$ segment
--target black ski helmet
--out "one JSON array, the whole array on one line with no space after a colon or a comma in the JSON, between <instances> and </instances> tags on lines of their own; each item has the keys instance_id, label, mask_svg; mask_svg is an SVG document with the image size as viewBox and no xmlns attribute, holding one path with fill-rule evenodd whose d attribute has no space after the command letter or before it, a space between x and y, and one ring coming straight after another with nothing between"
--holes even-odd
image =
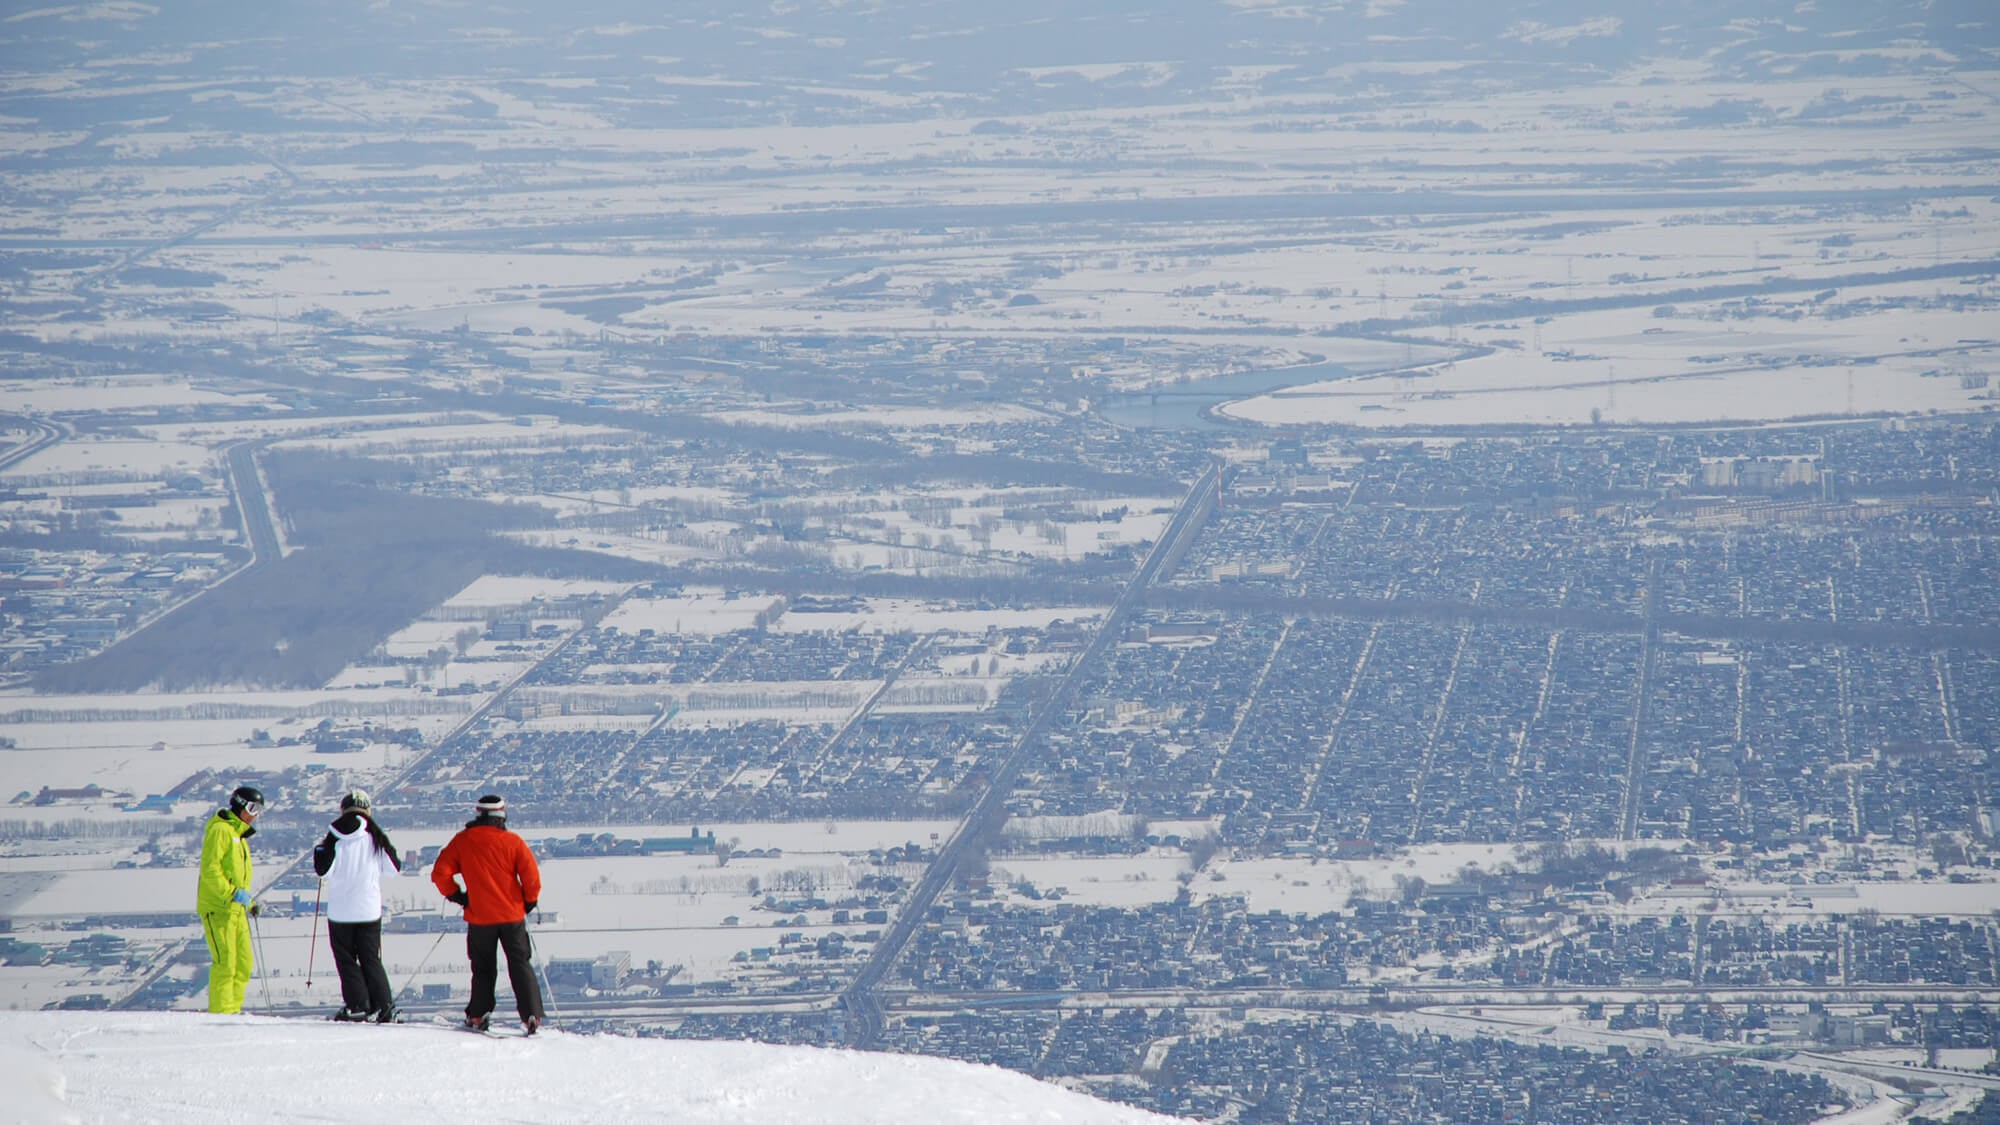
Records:
<instances>
[{"instance_id":1,"label":"black ski helmet","mask_svg":"<svg viewBox=\"0 0 2000 1125\"><path fill-rule=\"evenodd\" d=\"M240 814L247 810L254 815L260 814L266 806L266 800L261 790L253 786L246 785L235 788L230 797L230 807L232 811Z\"/></svg>"}]
</instances>

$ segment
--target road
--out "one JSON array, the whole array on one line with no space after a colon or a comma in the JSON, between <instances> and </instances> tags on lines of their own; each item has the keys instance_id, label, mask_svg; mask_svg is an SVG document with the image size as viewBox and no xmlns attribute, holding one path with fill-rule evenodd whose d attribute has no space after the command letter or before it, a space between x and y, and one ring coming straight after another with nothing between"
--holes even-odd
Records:
<instances>
[{"instance_id":1,"label":"road","mask_svg":"<svg viewBox=\"0 0 2000 1125\"><path fill-rule=\"evenodd\" d=\"M7 414L0 418L18 424L18 428L31 431L31 436L22 443L0 453L0 470L10 468L62 439L65 435L65 429L57 424L28 416Z\"/></svg>"},{"instance_id":2,"label":"road","mask_svg":"<svg viewBox=\"0 0 2000 1125\"><path fill-rule=\"evenodd\" d=\"M268 440L238 443L227 450L227 462L230 471L231 488L252 554L252 562L239 573L264 566L280 557L281 548L270 506L269 496L261 473L255 457Z\"/></svg>"},{"instance_id":3,"label":"road","mask_svg":"<svg viewBox=\"0 0 2000 1125\"><path fill-rule=\"evenodd\" d=\"M1081 678L1120 633L1125 622L1160 572L1179 558L1205 522L1219 491L1220 465L1212 465L1194 483L1134 577L1120 593L1085 651L1072 663L1060 684L1041 704L1031 721L994 769L988 787L900 906L896 919L840 1000L850 1015L849 1042L858 1047L870 1046L880 1034L883 1013L878 988L933 904L950 883L964 857L1006 819L1006 803L1022 767Z\"/></svg>"}]
</instances>

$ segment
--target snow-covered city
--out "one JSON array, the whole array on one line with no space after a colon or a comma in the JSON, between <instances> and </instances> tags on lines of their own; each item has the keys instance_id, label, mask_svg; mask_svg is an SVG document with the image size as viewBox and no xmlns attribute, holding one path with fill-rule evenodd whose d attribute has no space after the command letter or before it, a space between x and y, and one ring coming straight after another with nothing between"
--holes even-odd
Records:
<instances>
[{"instance_id":1,"label":"snow-covered city","mask_svg":"<svg viewBox=\"0 0 2000 1125\"><path fill-rule=\"evenodd\" d=\"M199 5L108 0L0 15L0 1069L30 1121L462 1116L467 1099L535 1120L1827 1121L2000 1120L2000 460L2000 29L1976 3L1661 5L1209 2L693 6ZM487 1007L497 1028L533 1014L511 974L474 965L475 910L449 900L457 837L486 820L524 841L538 874L512 905L547 1031L525 1045L446 1033ZM351 1027L317 845L358 809L394 839L373 925L399 1029ZM246 899L205 906L218 814L248 812ZM220 1007L218 909L248 936L240 1009ZM329 1055L375 1084L359 1094L316 1072ZM237 1068L163 1097L211 1053Z\"/></svg>"}]
</instances>

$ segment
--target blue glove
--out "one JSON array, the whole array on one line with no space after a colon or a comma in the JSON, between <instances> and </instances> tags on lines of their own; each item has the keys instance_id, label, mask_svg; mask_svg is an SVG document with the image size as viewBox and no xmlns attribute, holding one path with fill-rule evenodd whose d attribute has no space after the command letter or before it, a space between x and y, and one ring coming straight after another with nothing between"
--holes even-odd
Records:
<instances>
[{"instance_id":1,"label":"blue glove","mask_svg":"<svg viewBox=\"0 0 2000 1125\"><path fill-rule=\"evenodd\" d=\"M252 902L252 897L246 889L237 889L232 896L231 901L237 904L247 906Z\"/></svg>"}]
</instances>

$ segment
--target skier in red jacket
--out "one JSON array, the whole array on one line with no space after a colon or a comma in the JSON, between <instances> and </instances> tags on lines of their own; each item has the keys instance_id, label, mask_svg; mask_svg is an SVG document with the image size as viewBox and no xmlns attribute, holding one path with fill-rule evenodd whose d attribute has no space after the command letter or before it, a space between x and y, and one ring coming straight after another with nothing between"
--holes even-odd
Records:
<instances>
[{"instance_id":1,"label":"skier in red jacket","mask_svg":"<svg viewBox=\"0 0 2000 1125\"><path fill-rule=\"evenodd\" d=\"M432 882L447 899L463 908L467 925L467 950L472 969L472 988L464 1022L469 1029L486 1031L496 1002L497 947L505 949L511 986L526 1034L533 1035L545 1017L531 959L531 948L525 916L536 909L541 887L538 866L526 842L506 828L506 801L496 794L479 798L474 817L441 851L432 870Z\"/></svg>"}]
</instances>

